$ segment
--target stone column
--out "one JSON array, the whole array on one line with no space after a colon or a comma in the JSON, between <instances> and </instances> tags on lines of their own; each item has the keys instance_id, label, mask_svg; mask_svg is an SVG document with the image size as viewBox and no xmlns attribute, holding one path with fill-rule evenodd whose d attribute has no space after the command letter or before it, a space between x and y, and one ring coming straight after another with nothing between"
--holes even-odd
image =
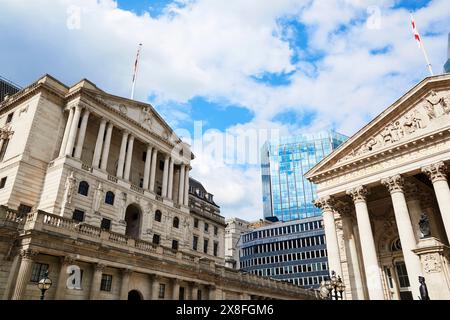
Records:
<instances>
[{"instance_id":1,"label":"stone column","mask_svg":"<svg viewBox=\"0 0 450 320\"><path fill-rule=\"evenodd\" d=\"M184 184L185 182L184 189L184 205L187 206L189 205L188 201L189 197L189 172L190 168L189 165L186 165L185 174L185 179Z\"/></svg>"},{"instance_id":2,"label":"stone column","mask_svg":"<svg viewBox=\"0 0 450 320\"><path fill-rule=\"evenodd\" d=\"M154 275L155 276L152 276L152 296L152 300L159 300L159 295L160 279L158 276Z\"/></svg>"},{"instance_id":3,"label":"stone column","mask_svg":"<svg viewBox=\"0 0 450 320\"><path fill-rule=\"evenodd\" d=\"M85 139L86 131L88 123L90 113L91 112L87 109L86 108L83 114L82 120L79 132L78 137L77 143L75 151L75 158L80 159L81 159L82 152Z\"/></svg>"},{"instance_id":4,"label":"stone column","mask_svg":"<svg viewBox=\"0 0 450 320\"><path fill-rule=\"evenodd\" d=\"M169 155L166 155L164 165L163 179L162 190L162 197L165 198L167 197L167 190L168 180L169 162Z\"/></svg>"},{"instance_id":5,"label":"stone column","mask_svg":"<svg viewBox=\"0 0 450 320\"><path fill-rule=\"evenodd\" d=\"M184 197L185 179L185 165L183 164L181 164L180 170L179 189L178 203L181 205L185 204L184 203Z\"/></svg>"},{"instance_id":6,"label":"stone column","mask_svg":"<svg viewBox=\"0 0 450 320\"><path fill-rule=\"evenodd\" d=\"M150 178L150 183L149 190L152 192L154 192L155 185L156 173L157 160L158 150L155 148L153 148L152 157L151 169Z\"/></svg>"},{"instance_id":7,"label":"stone column","mask_svg":"<svg viewBox=\"0 0 450 320\"><path fill-rule=\"evenodd\" d=\"M118 165L116 176L119 178L123 178L124 168L126 152L127 143L129 134L127 131L123 131L123 133L120 151Z\"/></svg>"},{"instance_id":8,"label":"stone column","mask_svg":"<svg viewBox=\"0 0 450 320\"><path fill-rule=\"evenodd\" d=\"M344 234L344 239L346 240L348 248L348 253L350 257L351 268L353 272L355 284L356 298L358 300L365 300L364 290L364 286L362 277L361 272L361 266L360 266L355 236L353 230L353 220L351 215L348 211L342 213L342 223Z\"/></svg>"},{"instance_id":9,"label":"stone column","mask_svg":"<svg viewBox=\"0 0 450 320\"><path fill-rule=\"evenodd\" d=\"M426 174L429 178L433 184L441 215L447 236L448 239L450 239L450 189L448 183L447 176L447 172L448 168L444 162L440 162L435 164L422 168L422 172Z\"/></svg>"},{"instance_id":10,"label":"stone column","mask_svg":"<svg viewBox=\"0 0 450 320\"><path fill-rule=\"evenodd\" d=\"M27 285L30 281L33 259L38 253L34 251L30 250L22 250L20 253L21 261L17 277L16 284L12 298L12 300L22 300L26 290Z\"/></svg>"},{"instance_id":11,"label":"stone column","mask_svg":"<svg viewBox=\"0 0 450 320\"><path fill-rule=\"evenodd\" d=\"M364 248L362 252L366 278L366 283L368 288L369 298L372 300L384 300L384 296L380 270L377 256L375 243L371 226L369 214L366 199L368 192L367 187L361 186L347 191L347 194L353 198L357 218L357 222L360 236L361 247Z\"/></svg>"},{"instance_id":12,"label":"stone column","mask_svg":"<svg viewBox=\"0 0 450 320\"><path fill-rule=\"evenodd\" d=\"M100 125L96 142L93 159L92 166L96 168L100 168L100 159L102 151L103 145L103 141L105 134L106 124L107 120L102 118L100 122Z\"/></svg>"},{"instance_id":13,"label":"stone column","mask_svg":"<svg viewBox=\"0 0 450 320\"><path fill-rule=\"evenodd\" d=\"M134 136L130 135L128 144L126 160L125 167L124 178L125 180L130 181L130 175L132 159L133 154L134 142Z\"/></svg>"},{"instance_id":14,"label":"stone column","mask_svg":"<svg viewBox=\"0 0 450 320\"><path fill-rule=\"evenodd\" d=\"M173 188L174 170L174 162L173 158L170 158L169 172L168 183L168 198L171 200L173 200Z\"/></svg>"},{"instance_id":15,"label":"stone column","mask_svg":"<svg viewBox=\"0 0 450 320\"><path fill-rule=\"evenodd\" d=\"M123 271L122 269L122 278L120 294L120 300L128 300L129 284L130 277L132 273L132 270L128 269L124 269Z\"/></svg>"},{"instance_id":16,"label":"stone column","mask_svg":"<svg viewBox=\"0 0 450 320\"><path fill-rule=\"evenodd\" d=\"M316 200L313 204L322 210L326 243L328 254L329 267L330 271L335 271L337 275L343 277L341 265L341 261L340 256L338 239L337 237L333 205L334 207L334 199L330 196Z\"/></svg>"},{"instance_id":17,"label":"stone column","mask_svg":"<svg viewBox=\"0 0 450 320\"><path fill-rule=\"evenodd\" d=\"M173 282L172 289L172 300L179 300L180 283L178 279L173 279L172 282Z\"/></svg>"},{"instance_id":18,"label":"stone column","mask_svg":"<svg viewBox=\"0 0 450 320\"><path fill-rule=\"evenodd\" d=\"M191 293L191 300L197 300L198 296L198 290L199 290L198 286L194 283L192 284Z\"/></svg>"},{"instance_id":19,"label":"stone column","mask_svg":"<svg viewBox=\"0 0 450 320\"><path fill-rule=\"evenodd\" d=\"M152 154L152 146L148 145L147 148L145 163L144 173L143 182L143 189L147 190L149 189L150 175L150 170Z\"/></svg>"},{"instance_id":20,"label":"stone column","mask_svg":"<svg viewBox=\"0 0 450 320\"><path fill-rule=\"evenodd\" d=\"M105 267L105 265L101 264L95 264L94 267L94 273L92 279L89 297L89 300L98 300L102 276L103 271Z\"/></svg>"},{"instance_id":21,"label":"stone column","mask_svg":"<svg viewBox=\"0 0 450 320\"><path fill-rule=\"evenodd\" d=\"M65 154L65 152L69 135L71 128L72 123L74 115L74 109L70 107L68 119L66 125L64 134L62 142L60 149L59 157L63 157Z\"/></svg>"},{"instance_id":22,"label":"stone column","mask_svg":"<svg viewBox=\"0 0 450 320\"><path fill-rule=\"evenodd\" d=\"M419 257L413 252L417 247L416 241L408 209L404 192L404 179L399 174L381 181L382 184L387 187L391 195L395 217L400 239L402 246L402 250L409 279L411 286L414 300L420 297L418 277L422 275L422 269Z\"/></svg>"},{"instance_id":23,"label":"stone column","mask_svg":"<svg viewBox=\"0 0 450 320\"><path fill-rule=\"evenodd\" d=\"M67 271L67 267L73 264L74 260L72 258L68 257L60 257L60 263L61 265L57 283L56 285L55 300L63 300L65 295L65 293L67 286L67 282L68 276Z\"/></svg>"},{"instance_id":24,"label":"stone column","mask_svg":"<svg viewBox=\"0 0 450 320\"><path fill-rule=\"evenodd\" d=\"M216 286L212 285L210 285L208 291L208 299L211 300L216 300L217 298L217 290Z\"/></svg>"},{"instance_id":25,"label":"stone column","mask_svg":"<svg viewBox=\"0 0 450 320\"><path fill-rule=\"evenodd\" d=\"M103 150L101 164L101 169L106 171L108 162L110 147L111 139L113 128L114 127L112 123L109 123L107 128L105 140Z\"/></svg>"},{"instance_id":26,"label":"stone column","mask_svg":"<svg viewBox=\"0 0 450 320\"><path fill-rule=\"evenodd\" d=\"M79 105L75 106L75 108L74 115L72 121L71 126L68 137L65 153L66 156L72 156L73 149L74 147L78 129L78 125L81 113L81 107L82 106Z\"/></svg>"}]
</instances>

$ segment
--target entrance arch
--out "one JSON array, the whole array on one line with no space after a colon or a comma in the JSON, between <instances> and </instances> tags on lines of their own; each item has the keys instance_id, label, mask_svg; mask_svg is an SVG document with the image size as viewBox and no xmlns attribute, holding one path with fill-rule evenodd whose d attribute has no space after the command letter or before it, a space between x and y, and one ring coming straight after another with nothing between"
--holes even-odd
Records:
<instances>
[{"instance_id":1,"label":"entrance arch","mask_svg":"<svg viewBox=\"0 0 450 320\"><path fill-rule=\"evenodd\" d=\"M138 301L143 300L142 294L139 291L135 290L131 290L128 294L128 300L131 301Z\"/></svg>"},{"instance_id":2,"label":"entrance arch","mask_svg":"<svg viewBox=\"0 0 450 320\"><path fill-rule=\"evenodd\" d=\"M140 229L142 212L139 206L135 204L132 204L127 207L125 216L126 226L126 230L125 232L126 236L133 238L139 238L140 234Z\"/></svg>"}]
</instances>

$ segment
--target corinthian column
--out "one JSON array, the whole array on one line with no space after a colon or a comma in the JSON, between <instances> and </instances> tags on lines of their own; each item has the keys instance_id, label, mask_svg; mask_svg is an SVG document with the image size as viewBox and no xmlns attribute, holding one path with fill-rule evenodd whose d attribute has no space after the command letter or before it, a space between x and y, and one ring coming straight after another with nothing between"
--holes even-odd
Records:
<instances>
[{"instance_id":1,"label":"corinthian column","mask_svg":"<svg viewBox=\"0 0 450 320\"><path fill-rule=\"evenodd\" d=\"M130 277L132 273L132 270L128 269L124 269L123 271L122 269L122 279L120 295L120 300L128 300L129 283Z\"/></svg>"},{"instance_id":2,"label":"corinthian column","mask_svg":"<svg viewBox=\"0 0 450 320\"><path fill-rule=\"evenodd\" d=\"M448 169L444 162L440 162L435 164L422 168L422 172L426 174L429 178L433 184L441 215L444 225L448 240L450 238L450 189L448 184L447 175L447 171Z\"/></svg>"},{"instance_id":3,"label":"corinthian column","mask_svg":"<svg viewBox=\"0 0 450 320\"><path fill-rule=\"evenodd\" d=\"M104 136L105 136L106 121L107 120L102 118L101 120L95 147L92 165L93 167L98 168L100 167L100 159L102 151L103 143Z\"/></svg>"},{"instance_id":4,"label":"corinthian column","mask_svg":"<svg viewBox=\"0 0 450 320\"><path fill-rule=\"evenodd\" d=\"M402 246L402 250L409 279L411 284L413 296L414 299L418 299L420 296L419 288L420 284L417 279L422 275L422 271L420 259L413 251L417 246L413 229L404 193L404 180L399 174L381 181L382 184L387 187L391 195L396 221L400 239Z\"/></svg>"},{"instance_id":5,"label":"corinthian column","mask_svg":"<svg viewBox=\"0 0 450 320\"><path fill-rule=\"evenodd\" d=\"M74 109L70 107L68 119L66 125L64 134L62 142L60 149L59 157L60 157L64 156L66 148L69 135L71 128L72 123L74 115Z\"/></svg>"},{"instance_id":6,"label":"corinthian column","mask_svg":"<svg viewBox=\"0 0 450 320\"><path fill-rule=\"evenodd\" d=\"M166 155L164 165L163 179L162 190L162 197L165 198L167 197L167 190L168 180L169 162L169 155Z\"/></svg>"},{"instance_id":7,"label":"corinthian column","mask_svg":"<svg viewBox=\"0 0 450 320\"><path fill-rule=\"evenodd\" d=\"M102 264L95 264L94 267L94 273L92 279L89 297L90 300L98 300L98 296L99 294L102 276L103 270L106 266Z\"/></svg>"},{"instance_id":8,"label":"corinthian column","mask_svg":"<svg viewBox=\"0 0 450 320\"><path fill-rule=\"evenodd\" d=\"M329 269L336 272L336 274L342 277L343 276L342 272L340 255L339 250L339 246L334 216L334 209L333 207L335 203L333 197L330 196L315 200L314 205L322 210L327 249L328 253Z\"/></svg>"},{"instance_id":9,"label":"corinthian column","mask_svg":"<svg viewBox=\"0 0 450 320\"><path fill-rule=\"evenodd\" d=\"M134 136L130 135L128 144L126 160L125 166L124 179L129 181L130 179L130 175L132 159L133 154L134 142Z\"/></svg>"},{"instance_id":10,"label":"corinthian column","mask_svg":"<svg viewBox=\"0 0 450 320\"><path fill-rule=\"evenodd\" d=\"M79 105L75 106L75 108L74 115L72 121L71 126L68 137L65 153L66 156L71 156L73 151L77 134L78 126L79 121L81 113L81 107L82 106Z\"/></svg>"},{"instance_id":11,"label":"corinthian column","mask_svg":"<svg viewBox=\"0 0 450 320\"><path fill-rule=\"evenodd\" d=\"M184 205L187 206L189 205L188 200L189 202L189 176L190 166L188 165L186 165L185 174L185 179L184 184L185 182L184 189Z\"/></svg>"},{"instance_id":12,"label":"corinthian column","mask_svg":"<svg viewBox=\"0 0 450 320\"><path fill-rule=\"evenodd\" d=\"M368 287L369 297L372 300L384 300L383 286L382 286L380 269L377 256L375 243L371 226L369 214L366 199L368 192L367 187L361 186L347 191L347 194L353 199L356 213L361 245L362 249L364 266L365 270L367 287Z\"/></svg>"},{"instance_id":13,"label":"corinthian column","mask_svg":"<svg viewBox=\"0 0 450 320\"><path fill-rule=\"evenodd\" d=\"M182 205L184 204L184 200L185 176L185 165L181 163L180 170L179 189L178 202L181 206Z\"/></svg>"},{"instance_id":14,"label":"corinthian column","mask_svg":"<svg viewBox=\"0 0 450 320\"><path fill-rule=\"evenodd\" d=\"M83 114L82 120L79 132L78 137L77 143L75 151L75 158L80 159L82 154L83 147L85 139L86 132L90 111L86 108Z\"/></svg>"},{"instance_id":15,"label":"corinthian column","mask_svg":"<svg viewBox=\"0 0 450 320\"><path fill-rule=\"evenodd\" d=\"M17 277L15 289L11 300L19 300L23 299L24 294L26 290L27 285L30 281L31 271L33 262L33 258L39 253L31 250L22 250L20 253L21 261Z\"/></svg>"},{"instance_id":16,"label":"corinthian column","mask_svg":"<svg viewBox=\"0 0 450 320\"><path fill-rule=\"evenodd\" d=\"M108 126L105 139L103 151L102 156L101 165L101 169L106 171L107 169L109 155L111 139L113 128L114 127L112 123L109 123Z\"/></svg>"},{"instance_id":17,"label":"corinthian column","mask_svg":"<svg viewBox=\"0 0 450 320\"><path fill-rule=\"evenodd\" d=\"M174 171L174 162L173 158L170 158L169 172L168 183L168 198L171 200L173 200L173 189Z\"/></svg>"},{"instance_id":18,"label":"corinthian column","mask_svg":"<svg viewBox=\"0 0 450 320\"><path fill-rule=\"evenodd\" d=\"M123 178L124 168L126 154L126 150L129 133L127 131L123 131L121 146L119 156L118 166L116 176L119 178Z\"/></svg>"},{"instance_id":19,"label":"corinthian column","mask_svg":"<svg viewBox=\"0 0 450 320\"><path fill-rule=\"evenodd\" d=\"M148 145L147 148L145 163L144 171L143 184L143 189L147 190L149 189L150 171L151 162L152 154L152 146Z\"/></svg>"},{"instance_id":20,"label":"corinthian column","mask_svg":"<svg viewBox=\"0 0 450 320\"><path fill-rule=\"evenodd\" d=\"M68 257L60 257L60 259L61 265L57 283L56 285L55 300L61 300L65 297L64 296L66 289L68 275L67 277L67 267L71 265L74 261L72 258Z\"/></svg>"},{"instance_id":21,"label":"corinthian column","mask_svg":"<svg viewBox=\"0 0 450 320\"><path fill-rule=\"evenodd\" d=\"M151 169L150 178L150 183L149 190L152 192L154 192L155 185L156 173L157 160L158 150L155 148L153 148L152 157Z\"/></svg>"}]
</instances>

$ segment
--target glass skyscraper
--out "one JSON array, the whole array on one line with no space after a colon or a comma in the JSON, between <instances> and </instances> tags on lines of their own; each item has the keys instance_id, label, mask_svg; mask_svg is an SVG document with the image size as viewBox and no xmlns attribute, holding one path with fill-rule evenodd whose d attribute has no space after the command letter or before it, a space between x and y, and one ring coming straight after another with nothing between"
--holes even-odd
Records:
<instances>
[{"instance_id":1,"label":"glass skyscraper","mask_svg":"<svg viewBox=\"0 0 450 320\"><path fill-rule=\"evenodd\" d=\"M269 141L263 146L261 158L262 162L262 177L263 195L264 217L271 220L275 217L284 222L308 218L321 216L321 211L313 205L313 201L316 197L316 186L308 181L303 175L349 138L332 130L327 131L279 138L275 140Z\"/></svg>"}]
</instances>

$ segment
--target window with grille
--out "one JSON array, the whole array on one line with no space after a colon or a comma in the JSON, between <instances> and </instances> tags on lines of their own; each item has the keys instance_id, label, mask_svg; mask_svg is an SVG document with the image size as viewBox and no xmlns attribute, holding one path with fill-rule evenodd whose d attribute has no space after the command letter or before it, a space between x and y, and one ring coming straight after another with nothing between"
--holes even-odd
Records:
<instances>
[{"instance_id":1,"label":"window with grille","mask_svg":"<svg viewBox=\"0 0 450 320\"><path fill-rule=\"evenodd\" d=\"M101 222L101 229L103 230L110 231L111 229L111 220L109 219L103 218Z\"/></svg>"},{"instance_id":2,"label":"window with grille","mask_svg":"<svg viewBox=\"0 0 450 320\"><path fill-rule=\"evenodd\" d=\"M112 281L113 277L112 275L104 274L102 276L100 290L103 291L110 292L112 288Z\"/></svg>"},{"instance_id":3,"label":"window with grille","mask_svg":"<svg viewBox=\"0 0 450 320\"><path fill-rule=\"evenodd\" d=\"M159 293L158 297L161 299L164 299L165 297L165 284L160 284L159 289Z\"/></svg>"},{"instance_id":4,"label":"window with grille","mask_svg":"<svg viewBox=\"0 0 450 320\"><path fill-rule=\"evenodd\" d=\"M38 282L43 278L46 271L48 271L49 265L47 264L37 263L33 263L31 277L30 281L33 282Z\"/></svg>"},{"instance_id":5,"label":"window with grille","mask_svg":"<svg viewBox=\"0 0 450 320\"><path fill-rule=\"evenodd\" d=\"M406 268L406 265L403 263L396 263L396 268L401 289L402 288L406 288L410 287L410 284Z\"/></svg>"}]
</instances>

